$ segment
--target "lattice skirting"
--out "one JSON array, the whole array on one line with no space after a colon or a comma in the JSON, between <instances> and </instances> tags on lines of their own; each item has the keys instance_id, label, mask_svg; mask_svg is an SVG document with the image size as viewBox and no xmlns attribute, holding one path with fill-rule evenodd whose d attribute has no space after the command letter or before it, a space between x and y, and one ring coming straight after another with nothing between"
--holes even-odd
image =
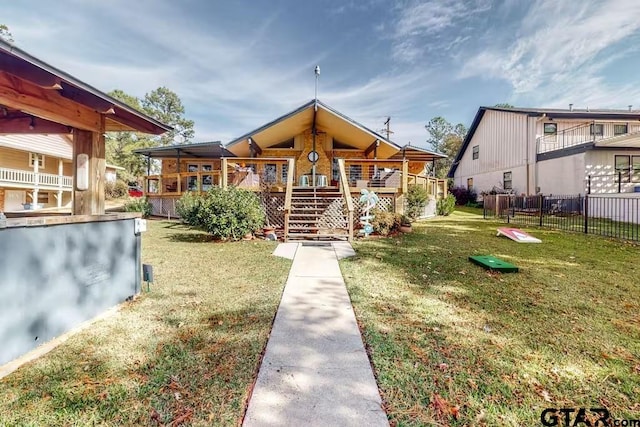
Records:
<instances>
[{"instance_id":1,"label":"lattice skirting","mask_svg":"<svg viewBox=\"0 0 640 427\"><path fill-rule=\"evenodd\" d=\"M324 211L318 220L317 225L319 228L319 234L338 234L342 231L348 228L348 222L346 208L344 198L340 197L341 198L335 198L331 203Z\"/></svg>"},{"instance_id":2,"label":"lattice skirting","mask_svg":"<svg viewBox=\"0 0 640 427\"><path fill-rule=\"evenodd\" d=\"M382 210L390 212L395 212L395 196L378 195L379 199L376 208ZM360 195L352 195L354 202L354 218L360 218L363 214L363 206L358 202Z\"/></svg>"},{"instance_id":3,"label":"lattice skirting","mask_svg":"<svg viewBox=\"0 0 640 427\"><path fill-rule=\"evenodd\" d=\"M265 205L265 201L262 200L263 208L268 216L271 227L272 226L283 228L285 223L284 218L284 212L285 194L272 194L266 201L266 207Z\"/></svg>"},{"instance_id":4,"label":"lattice skirting","mask_svg":"<svg viewBox=\"0 0 640 427\"><path fill-rule=\"evenodd\" d=\"M148 199L152 206L152 216L159 216L175 218L179 217L176 212L175 207L176 202L180 199L176 197L166 198L168 197L157 197L149 196Z\"/></svg>"}]
</instances>

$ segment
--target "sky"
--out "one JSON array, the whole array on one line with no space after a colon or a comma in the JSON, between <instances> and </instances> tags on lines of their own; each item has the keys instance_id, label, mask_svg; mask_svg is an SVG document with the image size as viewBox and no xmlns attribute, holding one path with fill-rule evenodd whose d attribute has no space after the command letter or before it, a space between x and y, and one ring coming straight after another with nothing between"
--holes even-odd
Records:
<instances>
[{"instance_id":1,"label":"sky","mask_svg":"<svg viewBox=\"0 0 640 427\"><path fill-rule=\"evenodd\" d=\"M640 108L640 85L637 77L640 64L640 0L314 0L172 0L117 0L103 1L71 0L2 0L0 23L8 26L18 47L106 93L116 88L138 97L163 85L180 95L186 110L186 117L195 121L195 142L219 140L226 143L314 99L315 66L319 64L318 99L373 130L380 131L389 116L393 142L427 147L425 124L436 115L469 126L479 106L506 103L522 107L587 108Z\"/></svg>"}]
</instances>

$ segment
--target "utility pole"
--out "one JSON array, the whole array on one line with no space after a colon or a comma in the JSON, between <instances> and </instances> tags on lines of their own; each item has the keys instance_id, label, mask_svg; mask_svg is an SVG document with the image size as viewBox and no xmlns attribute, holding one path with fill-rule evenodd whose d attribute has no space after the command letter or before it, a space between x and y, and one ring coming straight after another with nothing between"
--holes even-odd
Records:
<instances>
[{"instance_id":1,"label":"utility pole","mask_svg":"<svg viewBox=\"0 0 640 427\"><path fill-rule=\"evenodd\" d=\"M387 126L380 131L386 134L387 141L388 140L390 140L390 135L394 133L394 132L390 130L390 117L389 115L384 123L385 126Z\"/></svg>"}]
</instances>

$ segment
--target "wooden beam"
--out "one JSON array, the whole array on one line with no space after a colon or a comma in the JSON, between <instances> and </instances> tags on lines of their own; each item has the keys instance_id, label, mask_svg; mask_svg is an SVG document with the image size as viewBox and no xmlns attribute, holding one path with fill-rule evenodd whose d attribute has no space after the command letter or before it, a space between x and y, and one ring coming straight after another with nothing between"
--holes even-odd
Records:
<instances>
[{"instance_id":1,"label":"wooden beam","mask_svg":"<svg viewBox=\"0 0 640 427\"><path fill-rule=\"evenodd\" d=\"M99 132L102 127L104 133L104 121L99 113L61 96L56 90L44 89L36 85L0 71L0 104L13 109L21 110L48 120L67 125L79 129Z\"/></svg>"},{"instance_id":2,"label":"wooden beam","mask_svg":"<svg viewBox=\"0 0 640 427\"><path fill-rule=\"evenodd\" d=\"M250 146L250 150L258 156L262 155L263 152L261 148L257 143L252 137L249 137L248 140Z\"/></svg>"},{"instance_id":3,"label":"wooden beam","mask_svg":"<svg viewBox=\"0 0 640 427\"><path fill-rule=\"evenodd\" d=\"M0 57L0 71L3 71L30 82L42 88L49 89L53 89L57 90L62 89L60 78L51 73L44 70L34 65L12 55L2 54Z\"/></svg>"},{"instance_id":4,"label":"wooden beam","mask_svg":"<svg viewBox=\"0 0 640 427\"><path fill-rule=\"evenodd\" d=\"M372 144L371 144L365 149L364 153L364 157L367 158L369 154L373 151L375 151L378 146L380 145L380 141L377 139L375 140L374 140Z\"/></svg>"},{"instance_id":5,"label":"wooden beam","mask_svg":"<svg viewBox=\"0 0 640 427\"><path fill-rule=\"evenodd\" d=\"M73 160L74 178L73 207L72 211L73 215L99 215L104 214L104 197L105 165L104 118L102 115L101 126L103 131L93 132L79 129L75 129L73 133ZM87 154L89 158L89 172L88 189L81 191L77 189L78 178L77 161L79 154Z\"/></svg>"},{"instance_id":6,"label":"wooden beam","mask_svg":"<svg viewBox=\"0 0 640 427\"><path fill-rule=\"evenodd\" d=\"M10 117L4 118L0 117L0 133L25 134L40 134L44 133L49 134L67 134L71 133L72 128L68 126L36 117L23 116L21 117Z\"/></svg>"},{"instance_id":7,"label":"wooden beam","mask_svg":"<svg viewBox=\"0 0 640 427\"><path fill-rule=\"evenodd\" d=\"M81 90L66 83L62 83L62 89L59 93L63 97L88 107L102 114L115 114L115 107L113 103L103 99L86 91Z\"/></svg>"}]
</instances>

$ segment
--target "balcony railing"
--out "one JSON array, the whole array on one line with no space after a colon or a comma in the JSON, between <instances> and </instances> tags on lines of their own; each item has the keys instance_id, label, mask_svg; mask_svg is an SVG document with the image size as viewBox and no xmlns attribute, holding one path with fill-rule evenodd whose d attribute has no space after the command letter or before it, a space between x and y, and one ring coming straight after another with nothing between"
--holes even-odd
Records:
<instances>
[{"instance_id":1,"label":"balcony railing","mask_svg":"<svg viewBox=\"0 0 640 427\"><path fill-rule=\"evenodd\" d=\"M606 122L587 122L565 129L554 134L548 134L538 137L536 141L538 154L564 149L584 144L640 132L640 124L632 123Z\"/></svg>"},{"instance_id":2,"label":"balcony railing","mask_svg":"<svg viewBox=\"0 0 640 427\"><path fill-rule=\"evenodd\" d=\"M32 171L4 168L0 168L0 183L6 184L21 185L32 187L40 187L70 190L73 185L73 177L44 173L36 173Z\"/></svg>"}]
</instances>

